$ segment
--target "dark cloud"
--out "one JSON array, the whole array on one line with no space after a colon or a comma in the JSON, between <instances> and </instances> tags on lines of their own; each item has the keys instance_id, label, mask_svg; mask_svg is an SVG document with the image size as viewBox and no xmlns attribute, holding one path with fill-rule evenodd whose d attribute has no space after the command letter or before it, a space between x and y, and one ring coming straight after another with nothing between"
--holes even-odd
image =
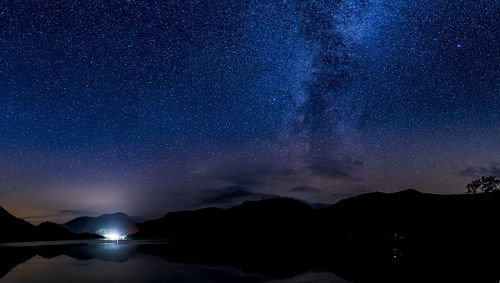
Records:
<instances>
[{"instance_id":1,"label":"dark cloud","mask_svg":"<svg viewBox=\"0 0 500 283\"><path fill-rule=\"evenodd\" d=\"M498 162L492 162L487 166L470 166L458 171L458 175L463 177L472 178L478 178L482 176L495 176L500 177L500 167Z\"/></svg>"},{"instance_id":2,"label":"dark cloud","mask_svg":"<svg viewBox=\"0 0 500 283\"><path fill-rule=\"evenodd\" d=\"M303 185L301 186L297 186L290 189L290 192L309 193L319 193L321 190L317 188L311 186Z\"/></svg>"},{"instance_id":3,"label":"dark cloud","mask_svg":"<svg viewBox=\"0 0 500 283\"><path fill-rule=\"evenodd\" d=\"M237 167L218 172L215 172L215 179L226 181L235 185L235 186L250 187L254 187L263 184L267 180L273 180L294 175L296 173L293 169L289 168L277 168L271 165L267 164L263 164L258 166L253 166Z\"/></svg>"},{"instance_id":4,"label":"dark cloud","mask_svg":"<svg viewBox=\"0 0 500 283\"><path fill-rule=\"evenodd\" d=\"M336 198L345 198L355 196L355 194L353 193L335 193L330 195L333 197Z\"/></svg>"},{"instance_id":5,"label":"dark cloud","mask_svg":"<svg viewBox=\"0 0 500 283\"><path fill-rule=\"evenodd\" d=\"M333 160L323 159L312 162L308 165L308 169L312 171L313 174L327 177L336 178L359 179L353 175L356 171L364 164L363 161L355 160Z\"/></svg>"},{"instance_id":6,"label":"dark cloud","mask_svg":"<svg viewBox=\"0 0 500 283\"><path fill-rule=\"evenodd\" d=\"M222 177L222 179L236 185L243 186L253 187L261 184L263 183L259 180L258 180L260 175L258 174L247 174L241 173L243 174L229 174Z\"/></svg>"},{"instance_id":7,"label":"dark cloud","mask_svg":"<svg viewBox=\"0 0 500 283\"><path fill-rule=\"evenodd\" d=\"M74 218L71 216L90 215L92 214L92 212L84 210L72 210L69 209L65 210L56 210L51 213L44 214L38 215L30 215L22 217L24 219L28 221L32 221L35 223L37 223L41 221L46 221L49 219L61 218L59 217L62 215L66 216L64 217ZM52 221L59 221L57 220L49 220Z\"/></svg>"},{"instance_id":8,"label":"dark cloud","mask_svg":"<svg viewBox=\"0 0 500 283\"><path fill-rule=\"evenodd\" d=\"M353 197L362 194L371 193L375 192L372 188L363 186L361 187L359 187L348 192L342 192L332 193L330 196L335 199L337 200L341 200L341 199Z\"/></svg>"},{"instance_id":9,"label":"dark cloud","mask_svg":"<svg viewBox=\"0 0 500 283\"><path fill-rule=\"evenodd\" d=\"M269 198L280 197L276 195L254 192L245 187L237 186L228 186L230 187L219 188L206 191L201 194L203 194L199 199L197 206L206 206L210 205L223 206L228 206L236 204L245 200L257 200Z\"/></svg>"},{"instance_id":10,"label":"dark cloud","mask_svg":"<svg viewBox=\"0 0 500 283\"><path fill-rule=\"evenodd\" d=\"M21 217L25 220L30 221L37 221L41 219L44 220L48 218L60 216L56 214L44 214L40 215L33 215Z\"/></svg>"},{"instance_id":11,"label":"dark cloud","mask_svg":"<svg viewBox=\"0 0 500 283\"><path fill-rule=\"evenodd\" d=\"M312 208L316 209L320 209L327 208L333 205L331 204L333 203L317 202L310 202L306 204L310 205Z\"/></svg>"},{"instance_id":12,"label":"dark cloud","mask_svg":"<svg viewBox=\"0 0 500 283\"><path fill-rule=\"evenodd\" d=\"M65 209L67 210L62 210L58 211L62 214L67 215L81 215L89 213L87 212L89 211L81 210L77 210Z\"/></svg>"}]
</instances>

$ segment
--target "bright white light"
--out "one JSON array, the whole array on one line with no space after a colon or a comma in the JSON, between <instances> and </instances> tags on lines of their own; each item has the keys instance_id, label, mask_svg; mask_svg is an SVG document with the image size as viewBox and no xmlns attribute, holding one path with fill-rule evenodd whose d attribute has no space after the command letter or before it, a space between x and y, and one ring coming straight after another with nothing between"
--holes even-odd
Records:
<instances>
[{"instance_id":1,"label":"bright white light","mask_svg":"<svg viewBox=\"0 0 500 283\"><path fill-rule=\"evenodd\" d=\"M124 240L126 236L124 235L119 235L118 233L114 232L110 232L104 235L104 236L106 239L115 241L120 240Z\"/></svg>"}]
</instances>

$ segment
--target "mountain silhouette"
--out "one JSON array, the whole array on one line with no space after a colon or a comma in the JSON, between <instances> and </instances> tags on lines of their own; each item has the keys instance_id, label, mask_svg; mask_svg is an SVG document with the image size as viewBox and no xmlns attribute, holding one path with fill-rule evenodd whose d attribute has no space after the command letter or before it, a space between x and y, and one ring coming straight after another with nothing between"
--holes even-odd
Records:
<instances>
[{"instance_id":1,"label":"mountain silhouette","mask_svg":"<svg viewBox=\"0 0 500 283\"><path fill-rule=\"evenodd\" d=\"M441 278L443 282L458 281L480 282L481 276L488 277L486 281L498 281L500 273L497 267L500 262L496 256L500 251L499 230L496 226L498 208L500 204L500 193L495 193L472 195L442 195L422 193L414 190L407 190L395 193L369 193L342 200L330 207L319 211L316 221L320 222L316 240L324 249L342 256L340 261L332 261L332 265L345 271L356 266L366 266L366 272L358 274L351 279L365 275L367 281L377 273L394 276L403 276L407 274L419 274L421 280L425 280L424 274L446 274L448 278Z\"/></svg>"},{"instance_id":2,"label":"mountain silhouette","mask_svg":"<svg viewBox=\"0 0 500 283\"><path fill-rule=\"evenodd\" d=\"M81 217L76 218L61 225L75 233L93 233L103 235L107 233L112 231L117 233L126 235L131 234L137 232L137 223L133 219L133 218L123 213L116 213L112 214L106 214L96 217L91 217L87 216Z\"/></svg>"},{"instance_id":3,"label":"mountain silhouette","mask_svg":"<svg viewBox=\"0 0 500 283\"><path fill-rule=\"evenodd\" d=\"M28 222L18 218L9 213L0 206L0 226L2 229L0 233L0 242L10 242L35 241L69 240L95 238L102 238L99 236L94 234L84 233L74 233L60 225L54 223L48 222L41 223L40 225L36 226Z\"/></svg>"},{"instance_id":4,"label":"mountain silhouette","mask_svg":"<svg viewBox=\"0 0 500 283\"><path fill-rule=\"evenodd\" d=\"M15 241L21 241L29 239L36 233L36 227L28 222L21 219L17 218L9 213L4 209L0 206L0 224L2 228L2 232L0 232L0 242Z\"/></svg>"},{"instance_id":5,"label":"mountain silhouette","mask_svg":"<svg viewBox=\"0 0 500 283\"><path fill-rule=\"evenodd\" d=\"M395 193L371 193L345 199L326 209L319 211L323 220L333 224L325 227L322 232L327 235L339 237L354 236L364 240L391 237L400 239L402 237L415 241L436 242L443 242L458 241L469 242L476 240L491 242L498 233L494 224L496 220L496 212L500 203L500 193L496 193L472 195L441 195L421 193L414 190L408 190Z\"/></svg>"},{"instance_id":6,"label":"mountain silhouette","mask_svg":"<svg viewBox=\"0 0 500 283\"><path fill-rule=\"evenodd\" d=\"M140 239L166 239L175 240L176 246L167 246L161 255L173 261L214 264L226 263L246 271L268 274L275 272L285 273L306 269L312 265L327 269L345 278L358 282L384 281L401 282L414 282L427 279L432 275L434 279L445 282L466 280L475 281L480 279L497 281L500 277L500 261L497 256L500 252L500 234L497 227L497 211L500 204L500 192L474 195L442 195L421 193L415 190L406 190L395 193L368 193L345 199L327 208L315 209L301 202L291 199L269 199L258 201L248 201L238 206L227 209L208 208L192 211L171 212L159 219L141 223L139 232L131 236ZM257 258L263 265L255 264Z\"/></svg>"},{"instance_id":7,"label":"mountain silhouette","mask_svg":"<svg viewBox=\"0 0 500 283\"><path fill-rule=\"evenodd\" d=\"M413 190L406 190L395 193L369 193L348 198L326 208L315 209L297 200L279 198L245 202L240 205L227 209L211 208L167 213L164 217L138 224L139 231L129 237L139 239L168 239L168 244L139 246L141 252L160 256L169 261L207 265L227 265L249 273L261 274L275 278L287 278L311 269L330 271L343 278L355 282L496 282L500 279L500 240L500 233L497 227L497 211L500 204L500 192L472 195L440 195L423 193ZM18 236L33 231L33 235L47 235L53 232L63 238L72 236L59 225L45 222L36 227L0 209L0 225L10 229L2 229L2 239L19 240ZM76 247L64 253L78 259L100 258L111 261L106 251L86 251ZM14 252L6 263L7 269L12 268L13 264L25 261L30 256ZM118 256L118 260L125 260L135 252L126 250L127 256Z\"/></svg>"},{"instance_id":8,"label":"mountain silhouette","mask_svg":"<svg viewBox=\"0 0 500 283\"><path fill-rule=\"evenodd\" d=\"M165 239L177 239L207 241L212 241L222 239L227 242L247 238L264 241L279 240L284 242L293 241L305 235L304 227L308 226L308 222L313 215L314 210L308 205L293 199L277 198L258 201L246 201L240 205L228 209L208 208L193 211L168 212L163 218L145 222L139 225L140 231L133 235L134 238ZM288 238L282 238L281 234L287 234Z\"/></svg>"}]
</instances>

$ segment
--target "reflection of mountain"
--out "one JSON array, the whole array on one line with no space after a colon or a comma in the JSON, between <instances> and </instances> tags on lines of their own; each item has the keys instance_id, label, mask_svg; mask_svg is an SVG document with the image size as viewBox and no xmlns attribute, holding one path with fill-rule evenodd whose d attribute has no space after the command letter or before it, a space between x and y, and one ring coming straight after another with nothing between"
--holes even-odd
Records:
<instances>
[{"instance_id":1,"label":"reflection of mountain","mask_svg":"<svg viewBox=\"0 0 500 283\"><path fill-rule=\"evenodd\" d=\"M179 243L166 245L144 245L140 247L142 252L162 257L169 262L173 262L211 266L228 266L242 271L246 273L255 274L275 279L281 279L290 278L305 272L311 269L325 269L320 263L327 258L320 258L317 253L307 249L303 246L285 247L273 247L264 245L260 246L253 245L245 242L238 246L232 246L197 244L192 243L186 244Z\"/></svg>"},{"instance_id":2,"label":"reflection of mountain","mask_svg":"<svg viewBox=\"0 0 500 283\"><path fill-rule=\"evenodd\" d=\"M83 233L81 232L94 233L102 235L110 232L114 232L118 234L131 234L137 232L137 225L135 221L129 216L123 213L116 213L112 214L108 214L102 215L98 217L88 217L88 216L76 218L66 223L61 225L76 233Z\"/></svg>"},{"instance_id":3,"label":"reflection of mountain","mask_svg":"<svg viewBox=\"0 0 500 283\"><path fill-rule=\"evenodd\" d=\"M137 255L137 247L134 245L118 245L113 242L98 242L98 244L88 244L84 243L57 245L25 246L20 247L12 246L0 246L0 279L16 266L25 262L37 255L49 259L63 254L78 260L85 260L96 259L104 261L123 262Z\"/></svg>"},{"instance_id":4,"label":"reflection of mountain","mask_svg":"<svg viewBox=\"0 0 500 283\"><path fill-rule=\"evenodd\" d=\"M10 248L4 247L0 247L0 279L8 273L12 269L19 264L25 262L31 258L36 255L30 247L16 248L8 247Z\"/></svg>"},{"instance_id":5,"label":"reflection of mountain","mask_svg":"<svg viewBox=\"0 0 500 283\"><path fill-rule=\"evenodd\" d=\"M306 271L312 266L309 258L299 259L300 253L290 256L285 253L280 253L275 256L261 256L262 250L257 250L249 255L250 250L244 250L234 251L230 257L228 251L214 250L209 247L193 246L188 246L162 242L144 242L126 241L122 243L104 242L99 241L88 244L57 245L24 247L0 246L0 279L17 265L22 263L37 255L47 258L52 258L62 254L81 261L96 259L107 262L125 262L132 258L147 255L159 256L170 262L187 263L210 266L219 266L226 265L246 272L265 276L271 278L288 278Z\"/></svg>"},{"instance_id":6,"label":"reflection of mountain","mask_svg":"<svg viewBox=\"0 0 500 283\"><path fill-rule=\"evenodd\" d=\"M52 258L65 253L67 250L79 245L55 245L53 246L30 246L20 247L4 246L0 246L0 279L16 266L27 261L36 255L39 255L45 258Z\"/></svg>"},{"instance_id":7,"label":"reflection of mountain","mask_svg":"<svg viewBox=\"0 0 500 283\"><path fill-rule=\"evenodd\" d=\"M54 223L46 222L36 226L29 223L12 215L2 208L0 206L0 227L2 228L0 234L0 242L40 241L53 240L67 240L91 238L96 238L100 236L85 233L75 234L60 225Z\"/></svg>"},{"instance_id":8,"label":"reflection of mountain","mask_svg":"<svg viewBox=\"0 0 500 283\"><path fill-rule=\"evenodd\" d=\"M102 261L117 262L124 262L128 260L133 257L138 256L138 249L136 245L122 244L117 244L114 242L104 242L106 243L93 244L82 246L73 247L73 248L65 252L65 256L66 255L79 260L86 260L97 259Z\"/></svg>"}]
</instances>

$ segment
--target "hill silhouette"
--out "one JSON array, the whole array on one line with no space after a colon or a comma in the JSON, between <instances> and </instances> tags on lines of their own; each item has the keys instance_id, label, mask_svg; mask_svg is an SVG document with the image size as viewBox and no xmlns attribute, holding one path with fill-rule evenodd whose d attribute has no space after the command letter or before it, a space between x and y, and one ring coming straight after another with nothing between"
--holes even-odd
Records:
<instances>
[{"instance_id":1,"label":"hill silhouette","mask_svg":"<svg viewBox=\"0 0 500 283\"><path fill-rule=\"evenodd\" d=\"M128 235L137 232L137 224L131 217L124 213L116 213L112 214L106 214L96 217L91 217L87 216L81 217L76 218L61 225L75 233L93 233L103 235L107 232L113 231L119 234L123 234Z\"/></svg>"},{"instance_id":2,"label":"hill silhouette","mask_svg":"<svg viewBox=\"0 0 500 283\"><path fill-rule=\"evenodd\" d=\"M421 193L413 189L395 193L369 193L345 199L327 208L316 209L296 200L279 198L245 202L240 205L226 209L214 208L166 213L164 217L139 224L139 231L130 237L138 239L169 239L169 244L140 246L142 252L160 256L169 261L207 265L226 265L248 272L279 278L286 278L311 269L328 270L343 278L357 282L497 282L500 278L500 257L500 233L497 228L497 212L500 202L500 192L472 195L440 195ZM55 232L63 238L72 236L63 228L53 223L44 223L34 226L0 209L0 223L4 228L8 223L11 232L3 232L3 237L19 241L16 235L34 231L34 235ZM74 249L65 253L76 258L107 258L102 254L87 253ZM18 263L27 259L22 253L13 253L7 264L12 267L11 260Z\"/></svg>"},{"instance_id":3,"label":"hill silhouette","mask_svg":"<svg viewBox=\"0 0 500 283\"><path fill-rule=\"evenodd\" d=\"M207 208L194 211L184 211L167 213L163 218L142 223L139 227L139 232L133 235L134 238L147 239L175 239L205 241L224 239L225 242L247 238L262 241L278 240L283 241L292 241L303 237L307 231L303 228L307 225L313 215L314 210L308 205L293 199L276 198L257 201L246 201L240 205L228 209L212 208ZM288 234L288 238L281 238L281 234Z\"/></svg>"},{"instance_id":4,"label":"hill silhouette","mask_svg":"<svg viewBox=\"0 0 500 283\"><path fill-rule=\"evenodd\" d=\"M315 265L331 270L345 278L360 282L369 282L376 278L384 281L412 281L425 280L431 274L440 274L440 280L468 280L477 281L482 276L498 281L500 274L497 267L500 263L496 255L500 252L499 233L496 226L497 218L496 212L500 204L500 193L469 195L440 195L423 193L413 190L406 190L395 193L369 193L345 199L327 208L315 209L294 199L268 199L260 201L248 201L230 209L208 208L192 211L172 212L159 219L143 223L134 237L140 239L172 239L179 244L174 247L165 247L166 251L160 254L170 260L208 264L228 262L243 270L267 274L275 272L291 272ZM253 262L257 259L268 264L258 265ZM412 280L408 279L407 274L413 274Z\"/></svg>"},{"instance_id":5,"label":"hill silhouette","mask_svg":"<svg viewBox=\"0 0 500 283\"><path fill-rule=\"evenodd\" d=\"M140 231L132 236L136 238L198 240L218 238L241 239L250 238L254 241L259 240L271 241L275 238L283 241L282 235L286 235L286 240L315 238L327 241L332 238L341 240L347 237L353 240L372 242L384 239L403 239L433 241L458 239L470 242L472 240L491 241L496 234L495 219L495 212L500 202L500 192L496 193L472 195L441 195L421 193L415 190L407 190L394 193L369 193L345 199L327 208L315 209L306 204L293 199L277 198L258 201L246 201L240 205L228 209L214 208L205 208L200 210L171 212L159 219L147 221L139 225Z\"/></svg>"},{"instance_id":6,"label":"hill silhouette","mask_svg":"<svg viewBox=\"0 0 500 283\"><path fill-rule=\"evenodd\" d=\"M35 226L21 219L17 218L9 213L4 209L0 206L0 224L2 228L2 232L0 232L0 242L15 241L22 241L30 238L34 235L36 230Z\"/></svg>"},{"instance_id":7,"label":"hill silhouette","mask_svg":"<svg viewBox=\"0 0 500 283\"><path fill-rule=\"evenodd\" d=\"M44 222L37 226L16 217L9 213L0 206L0 227L2 228L0 234L0 242L11 242L34 241L70 240L94 238L102 238L99 236L94 234L84 233L74 233L60 225L49 222Z\"/></svg>"}]
</instances>

